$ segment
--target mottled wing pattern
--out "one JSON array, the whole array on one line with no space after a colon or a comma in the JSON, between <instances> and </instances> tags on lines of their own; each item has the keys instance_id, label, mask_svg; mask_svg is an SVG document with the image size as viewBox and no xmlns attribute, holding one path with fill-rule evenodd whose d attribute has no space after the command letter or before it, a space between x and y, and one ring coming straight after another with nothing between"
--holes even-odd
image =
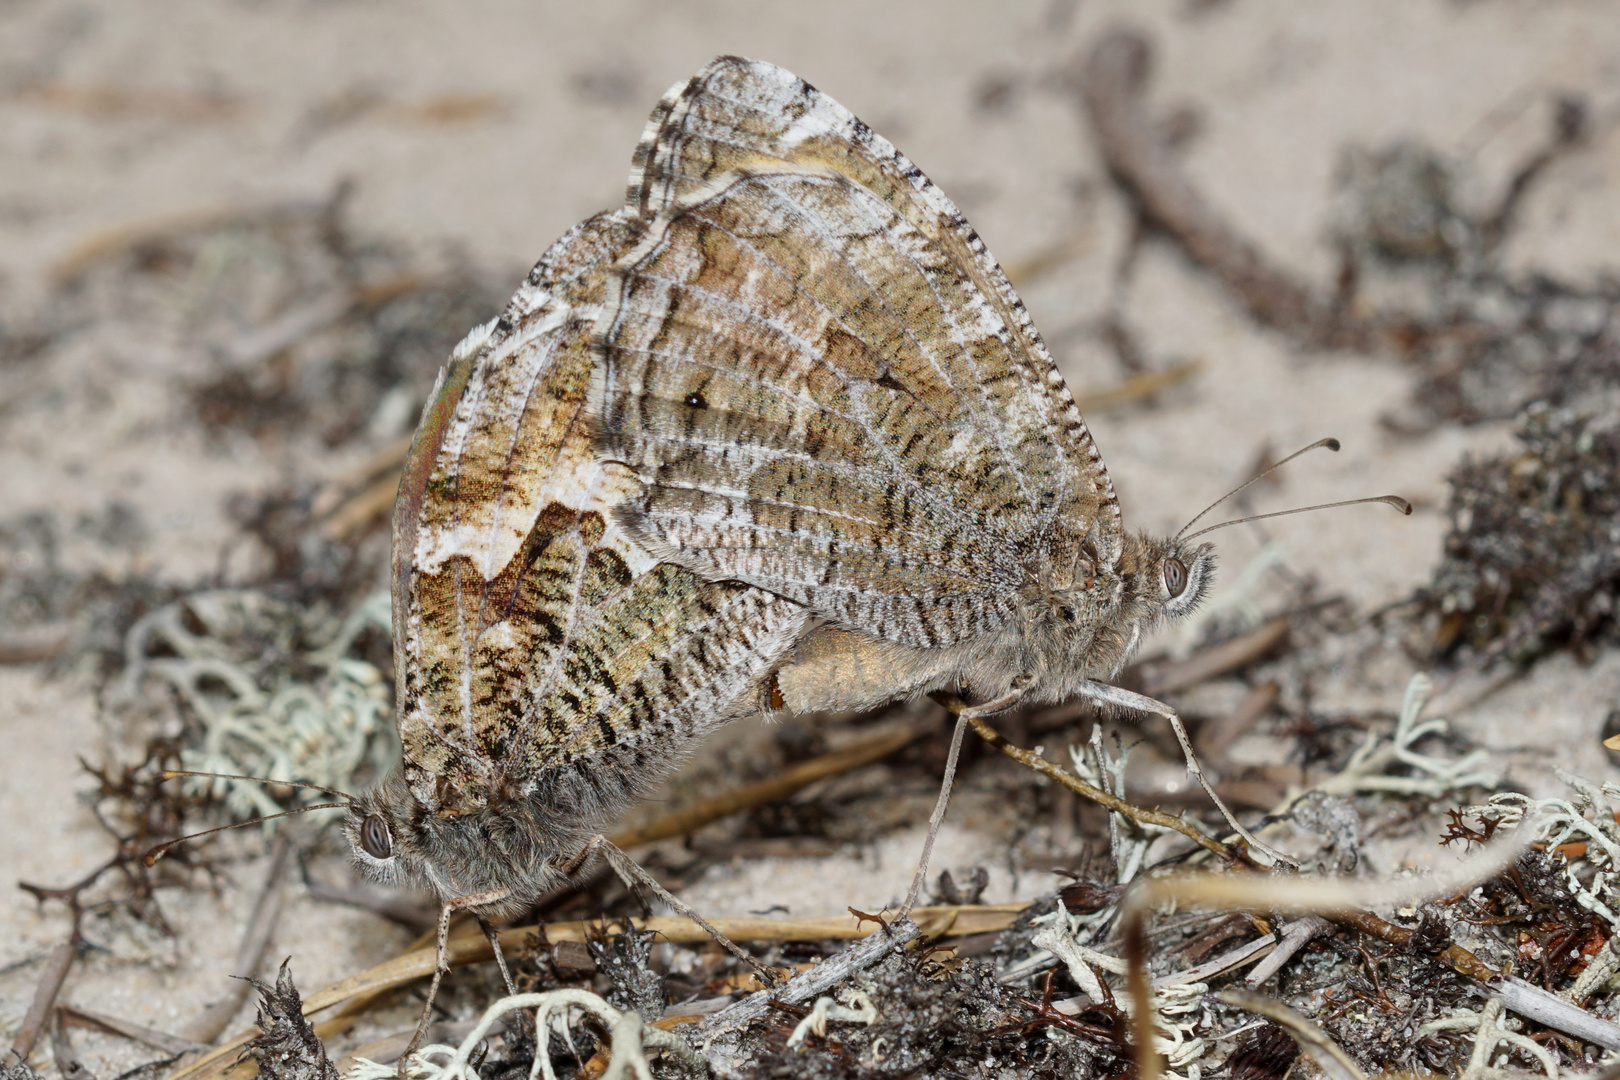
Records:
<instances>
[{"instance_id":1,"label":"mottled wing pattern","mask_svg":"<svg viewBox=\"0 0 1620 1080\"><path fill-rule=\"evenodd\" d=\"M785 600L733 583L711 583L673 565L659 564L612 520L610 510L634 483L621 468L598 464L582 413L593 363L589 336L611 263L635 242L628 214L592 218L554 244L500 317L458 347L425 414L407 465L395 514L394 579L399 721L408 785L425 807L442 814L464 814L504 799L518 799L572 769L592 792L592 773L620 760L648 778L659 775L691 737L753 708L759 682L797 635L806 614Z\"/></svg>"},{"instance_id":2,"label":"mottled wing pattern","mask_svg":"<svg viewBox=\"0 0 1620 1080\"><path fill-rule=\"evenodd\" d=\"M741 580L798 601L842 625L915 646L946 646L1002 626L1034 575L1083 576L1085 559L1115 560L1122 528L1111 483L1069 392L1007 280L955 207L907 159L838 104L779 67L723 57L667 96L654 113L636 155L627 202L647 233L617 264L598 331L602 361L593 397L604 454L630 466L646 485L620 517L651 551L714 579Z\"/></svg>"}]
</instances>

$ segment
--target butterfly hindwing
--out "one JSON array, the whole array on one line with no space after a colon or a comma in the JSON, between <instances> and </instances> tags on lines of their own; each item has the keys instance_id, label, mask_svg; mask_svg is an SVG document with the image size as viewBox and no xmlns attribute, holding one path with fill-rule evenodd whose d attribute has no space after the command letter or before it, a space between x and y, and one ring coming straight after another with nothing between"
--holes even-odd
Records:
<instances>
[{"instance_id":1,"label":"butterfly hindwing","mask_svg":"<svg viewBox=\"0 0 1620 1080\"><path fill-rule=\"evenodd\" d=\"M610 514L632 483L623 470L597 462L583 413L592 364L591 329L612 265L638 238L627 214L594 217L554 244L500 317L458 347L427 410L406 468L395 523L396 652L400 669L399 727L410 788L422 805L441 814L463 814L498 800L522 798L564 771L574 772L587 799L597 776L654 778L679 756L679 750L708 728L751 710L759 681L793 640L805 614L785 601L737 584L709 582L656 560L631 539ZM602 781L602 806L622 793Z\"/></svg>"},{"instance_id":2,"label":"butterfly hindwing","mask_svg":"<svg viewBox=\"0 0 1620 1080\"><path fill-rule=\"evenodd\" d=\"M650 550L710 578L741 580L797 601L842 625L910 645L947 646L992 631L1011 617L1035 567L1068 568L1117 554L1120 526L1112 488L1073 401L1010 286L954 206L907 160L835 102L771 64L722 57L659 104L637 152L628 203L646 234L617 261L598 325L601 366L593 393L604 455L628 464L644 485L620 516Z\"/></svg>"}]
</instances>

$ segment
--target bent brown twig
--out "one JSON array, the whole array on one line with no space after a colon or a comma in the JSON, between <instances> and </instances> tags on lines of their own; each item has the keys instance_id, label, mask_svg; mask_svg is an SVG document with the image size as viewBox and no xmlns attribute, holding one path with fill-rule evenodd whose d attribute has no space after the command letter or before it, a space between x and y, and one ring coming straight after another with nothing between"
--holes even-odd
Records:
<instances>
[{"instance_id":1,"label":"bent brown twig","mask_svg":"<svg viewBox=\"0 0 1620 1080\"><path fill-rule=\"evenodd\" d=\"M1190 257L1216 275L1256 320L1320 348L1368 348L1373 341L1372 327L1348 318L1277 267L1253 244L1231 227L1186 178L1168 141L1143 110L1141 94L1149 72L1151 49L1145 38L1133 31L1121 29L1105 34L1087 54L1075 62L1068 79L1079 94L1109 169L1136 201L1143 216L1182 247Z\"/></svg>"}]
</instances>

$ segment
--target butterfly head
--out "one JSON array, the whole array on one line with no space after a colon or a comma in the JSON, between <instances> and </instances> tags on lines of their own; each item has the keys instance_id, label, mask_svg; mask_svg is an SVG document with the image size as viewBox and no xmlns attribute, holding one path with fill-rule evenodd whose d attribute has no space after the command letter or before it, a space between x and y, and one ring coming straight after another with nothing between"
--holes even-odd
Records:
<instances>
[{"instance_id":1,"label":"butterfly head","mask_svg":"<svg viewBox=\"0 0 1620 1080\"><path fill-rule=\"evenodd\" d=\"M354 864L365 877L380 884L426 888L443 900L483 892L505 892L512 899L485 907L488 913L515 909L558 876L550 861L565 845L522 813L503 813L488 807L457 816L429 810L414 796L401 773L396 774L354 798L343 825Z\"/></svg>"},{"instance_id":2,"label":"butterfly head","mask_svg":"<svg viewBox=\"0 0 1620 1080\"><path fill-rule=\"evenodd\" d=\"M1191 613L1207 595L1215 577L1215 555L1211 544L1190 544L1175 538L1157 538L1140 532L1126 538L1120 562L1122 593L1119 610L1122 620L1145 631L1165 620L1182 618Z\"/></svg>"},{"instance_id":3,"label":"butterfly head","mask_svg":"<svg viewBox=\"0 0 1620 1080\"><path fill-rule=\"evenodd\" d=\"M346 816L344 828L356 867L368 878L379 883L393 885L432 885L434 875L425 854L429 849L424 810L409 790L402 775L396 774L356 797Z\"/></svg>"},{"instance_id":4,"label":"butterfly head","mask_svg":"<svg viewBox=\"0 0 1620 1080\"><path fill-rule=\"evenodd\" d=\"M1183 618L1197 607L1214 581L1215 557L1211 546L1139 533L1123 536L1116 558L1096 565L1071 585L1045 589L1045 616L1020 630L1028 650L1012 661L1012 667L1033 673L1035 689L1025 694L1058 701L1073 695L1086 680L1114 678L1134 653L1143 637L1162 621Z\"/></svg>"}]
</instances>

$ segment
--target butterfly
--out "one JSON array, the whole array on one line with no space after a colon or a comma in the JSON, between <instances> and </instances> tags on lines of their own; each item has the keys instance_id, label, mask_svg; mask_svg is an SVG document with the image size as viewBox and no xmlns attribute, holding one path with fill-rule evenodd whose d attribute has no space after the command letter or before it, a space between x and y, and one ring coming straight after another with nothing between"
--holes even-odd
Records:
<instances>
[{"instance_id":1,"label":"butterfly","mask_svg":"<svg viewBox=\"0 0 1620 1080\"><path fill-rule=\"evenodd\" d=\"M645 236L616 263L598 324L600 358L592 401L604 457L627 465L641 485L617 518L646 551L710 579L743 581L810 608L826 624L804 641L775 688L794 708L846 707L945 687L1000 698L1020 679L1025 701L1064 699L1117 672L1148 627L1192 610L1213 579L1211 549L1126 533L1116 493L1085 422L1021 302L964 217L915 166L838 104L779 67L730 57L717 60L660 107L638 154L629 202L648 223ZM822 676L851 670L871 677L832 681Z\"/></svg>"},{"instance_id":2,"label":"butterfly","mask_svg":"<svg viewBox=\"0 0 1620 1080\"><path fill-rule=\"evenodd\" d=\"M592 365L591 330L611 265L641 235L632 215L624 211L592 217L550 248L499 317L469 333L442 372L408 455L394 514L393 613L401 768L347 804L346 831L358 869L379 882L427 886L441 899L440 972L450 911L469 908L483 923L521 910L603 844L602 826L678 764L706 732L755 708L762 682L803 631L808 613L794 602L736 582L712 582L648 554L621 527L610 510L625 497L626 474L597 461L584 411ZM628 860L614 850L604 852L622 873Z\"/></svg>"},{"instance_id":3,"label":"butterfly","mask_svg":"<svg viewBox=\"0 0 1620 1080\"><path fill-rule=\"evenodd\" d=\"M1190 537L1127 532L1116 491L1073 397L1009 281L960 212L907 158L831 98L778 66L724 56L667 96L653 115L635 159L627 201L645 232L614 264L597 321L591 407L603 459L623 465L637 482L615 518L648 553L714 581L738 581L805 606L818 621L770 677L762 704L797 711L859 708L942 690L975 701L981 711L1078 697L1168 717L1212 798L1173 709L1110 684L1149 629L1193 611L1214 581L1214 550Z\"/></svg>"},{"instance_id":4,"label":"butterfly","mask_svg":"<svg viewBox=\"0 0 1620 1080\"><path fill-rule=\"evenodd\" d=\"M1046 672L1085 675L1100 652L1123 660L1147 616L1136 617L1127 640L1120 611L1194 603L1209 572L1204 548L1182 563L1123 536L1115 493L1074 403L1011 288L955 209L904 158L829 99L774 66L722 57L659 103L635 154L625 208L587 220L552 246L499 318L467 335L442 373L409 453L394 516L393 602L401 770L352 802L346 826L357 865L374 880L421 884L485 919L517 911L558 877L605 823L715 726L757 709L863 705L943 685L997 695L1036 652ZM1119 566L1157 559L1183 576L1169 601L1137 585ZM1037 567L1046 623L1091 631L1016 639L1004 630L1026 617ZM1035 693L1072 693L1048 677Z\"/></svg>"}]
</instances>

